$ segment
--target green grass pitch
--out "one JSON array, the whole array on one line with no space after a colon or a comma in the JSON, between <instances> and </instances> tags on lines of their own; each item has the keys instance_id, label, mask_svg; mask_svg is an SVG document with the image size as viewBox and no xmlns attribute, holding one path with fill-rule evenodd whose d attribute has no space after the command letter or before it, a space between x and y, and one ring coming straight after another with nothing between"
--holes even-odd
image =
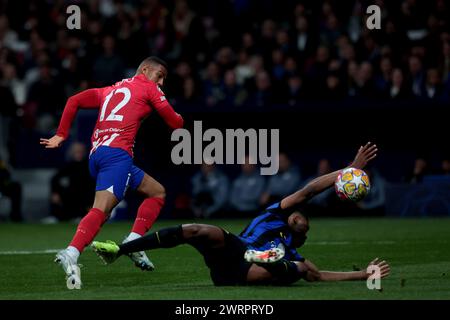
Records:
<instances>
[{"instance_id":1,"label":"green grass pitch","mask_svg":"<svg viewBox=\"0 0 450 320\"><path fill-rule=\"evenodd\" d=\"M372 218L344 219L312 219L308 242L298 251L324 270L351 270L355 267L363 268L372 258L381 257L391 263L391 276L382 281L382 291L368 290L365 282L309 283L301 281L289 287L213 287L202 258L195 250L186 245L171 249L159 249L149 253L157 269L152 272L141 272L127 258L122 258L110 266L104 266L90 248L81 256L83 290L67 290L63 271L53 262L54 254L44 251L64 248L71 238L76 226L72 224L44 225L27 224L23 225L5 224L0 225L0 299L283 299L446 299L450 299L450 219L402 219ZM120 241L130 229L131 223L117 222L105 224L97 239L102 240L111 239ZM239 232L247 224L246 220L218 220L206 222L224 227L233 232ZM152 230L176 224L181 221L163 221L156 224Z\"/></svg>"}]
</instances>

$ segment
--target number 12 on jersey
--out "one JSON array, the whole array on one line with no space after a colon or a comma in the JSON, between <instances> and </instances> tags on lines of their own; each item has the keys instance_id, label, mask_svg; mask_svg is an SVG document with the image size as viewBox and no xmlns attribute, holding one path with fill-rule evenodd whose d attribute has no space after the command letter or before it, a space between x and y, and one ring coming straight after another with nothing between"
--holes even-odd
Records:
<instances>
[{"instance_id":1,"label":"number 12 on jersey","mask_svg":"<svg viewBox=\"0 0 450 320\"><path fill-rule=\"evenodd\" d=\"M123 115L119 115L117 114L129 101L131 97L131 93L129 89L125 87L124 87L112 91L107 95L103 104L101 108L101 112L100 114L99 121L123 121ZM122 100L118 103L116 107L112 109L109 115L105 118L108 105L113 95L117 94L122 92L123 96Z\"/></svg>"}]
</instances>

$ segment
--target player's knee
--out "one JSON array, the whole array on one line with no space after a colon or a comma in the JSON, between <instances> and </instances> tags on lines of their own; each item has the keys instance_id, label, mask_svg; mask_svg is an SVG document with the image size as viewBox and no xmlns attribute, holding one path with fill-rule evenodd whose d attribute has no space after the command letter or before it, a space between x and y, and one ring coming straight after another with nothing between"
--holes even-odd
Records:
<instances>
[{"instance_id":1,"label":"player's knee","mask_svg":"<svg viewBox=\"0 0 450 320\"><path fill-rule=\"evenodd\" d=\"M154 196L155 197L163 199L165 199L166 195L166 191L164 187L161 185L160 185Z\"/></svg>"},{"instance_id":2,"label":"player's knee","mask_svg":"<svg viewBox=\"0 0 450 320\"><path fill-rule=\"evenodd\" d=\"M153 197L165 199L166 195L166 191L163 185L162 185L158 183L158 184L151 186L150 186L144 190L145 195L149 198L151 198Z\"/></svg>"},{"instance_id":3,"label":"player's knee","mask_svg":"<svg viewBox=\"0 0 450 320\"><path fill-rule=\"evenodd\" d=\"M103 212L109 217L111 213L114 208L118 203L118 200L116 199L114 195L113 195L107 191L98 191L96 194L93 207L94 208L101 210Z\"/></svg>"},{"instance_id":4,"label":"player's knee","mask_svg":"<svg viewBox=\"0 0 450 320\"><path fill-rule=\"evenodd\" d=\"M197 224L184 224L183 226L182 224L183 234L184 236L185 234L185 238L190 238L197 235L199 233L200 229L199 225Z\"/></svg>"},{"instance_id":5,"label":"player's knee","mask_svg":"<svg viewBox=\"0 0 450 320\"><path fill-rule=\"evenodd\" d=\"M206 232L205 226L201 224L185 224L182 226L183 230L183 236L187 239L195 238L203 236Z\"/></svg>"}]
</instances>

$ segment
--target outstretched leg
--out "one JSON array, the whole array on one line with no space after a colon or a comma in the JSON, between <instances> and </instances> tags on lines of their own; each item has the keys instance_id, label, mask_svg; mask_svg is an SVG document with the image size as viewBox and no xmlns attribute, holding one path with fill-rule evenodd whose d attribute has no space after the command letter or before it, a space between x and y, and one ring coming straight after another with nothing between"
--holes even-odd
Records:
<instances>
[{"instance_id":1,"label":"outstretched leg","mask_svg":"<svg viewBox=\"0 0 450 320\"><path fill-rule=\"evenodd\" d=\"M138 210L134 224L130 233L124 240L123 243L126 243L142 237L152 226L159 214L164 204L165 198L165 189L161 184L137 167L133 165L131 169L130 186L135 189L141 194L145 196L145 198ZM143 250L129 254L129 256L136 266L143 270L150 271L154 269L154 265Z\"/></svg>"},{"instance_id":2,"label":"outstretched leg","mask_svg":"<svg viewBox=\"0 0 450 320\"><path fill-rule=\"evenodd\" d=\"M58 252L54 261L60 264L73 287L79 289L81 288L81 280L79 267L77 262L80 254L84 249L95 237L115 206L118 202L115 196L108 191L97 191L93 208L88 213L80 222L71 242L67 248Z\"/></svg>"},{"instance_id":3,"label":"outstretched leg","mask_svg":"<svg viewBox=\"0 0 450 320\"><path fill-rule=\"evenodd\" d=\"M223 230L220 228L215 226L202 224L185 224L174 227L165 228L147 235L138 239L120 245L118 255L129 254L135 252L160 248L171 248L183 244L190 244L196 247L200 245L207 248L219 248L225 245Z\"/></svg>"}]
</instances>

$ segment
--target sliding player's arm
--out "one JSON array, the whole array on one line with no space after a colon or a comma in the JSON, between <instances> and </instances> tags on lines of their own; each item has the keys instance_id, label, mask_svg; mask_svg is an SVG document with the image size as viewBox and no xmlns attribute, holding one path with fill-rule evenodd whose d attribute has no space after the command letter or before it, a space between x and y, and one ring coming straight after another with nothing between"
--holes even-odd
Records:
<instances>
[{"instance_id":1,"label":"sliding player's arm","mask_svg":"<svg viewBox=\"0 0 450 320\"><path fill-rule=\"evenodd\" d=\"M301 189L294 193L288 196L282 200L280 205L281 209L285 209L293 207L311 199L315 195L325 190L334 185L334 183L341 170L338 170L333 172L319 177L313 180ZM370 161L376 157L377 147L369 142L364 146L360 147L356 156L350 166L359 169L363 169L367 164Z\"/></svg>"},{"instance_id":2,"label":"sliding player's arm","mask_svg":"<svg viewBox=\"0 0 450 320\"><path fill-rule=\"evenodd\" d=\"M91 89L85 90L77 94L72 96L68 99L62 115L60 123L56 134L52 138L48 139L40 138L40 144L45 146L45 148L55 148L59 147L64 140L66 140L69 134L70 128L79 108L80 109L99 108L101 101L101 93L102 89L94 88L96 89Z\"/></svg>"},{"instance_id":3,"label":"sliding player's arm","mask_svg":"<svg viewBox=\"0 0 450 320\"><path fill-rule=\"evenodd\" d=\"M381 261L377 258L369 263L368 267L360 271L345 272L325 271L320 271L310 260L305 260L299 267L300 271L306 272L305 280L310 282L319 281L338 281L361 280L367 280L371 273L367 270L372 266L379 267L379 274L380 278L384 278L388 276L390 272L390 268L389 264L385 260Z\"/></svg>"}]
</instances>

